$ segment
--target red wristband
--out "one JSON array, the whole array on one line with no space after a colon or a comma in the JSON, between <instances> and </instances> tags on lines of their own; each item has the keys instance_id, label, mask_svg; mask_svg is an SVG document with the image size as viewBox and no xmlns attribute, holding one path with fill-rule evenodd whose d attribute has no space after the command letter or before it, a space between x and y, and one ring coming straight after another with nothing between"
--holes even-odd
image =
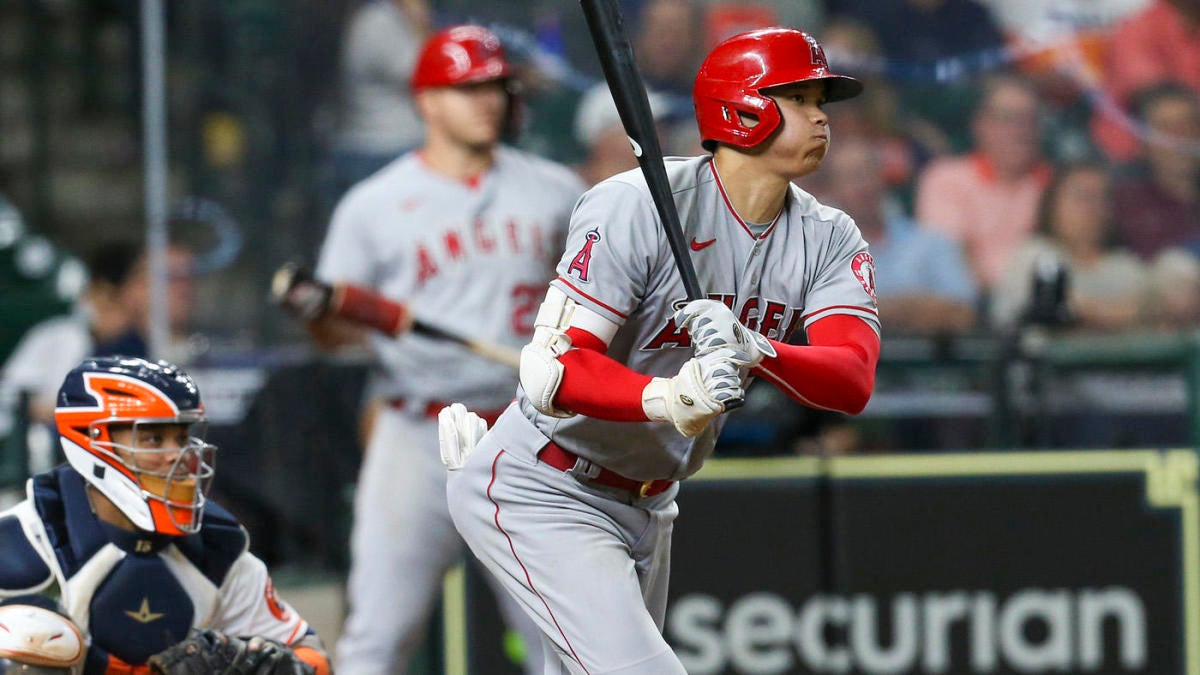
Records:
<instances>
[{"instance_id":1,"label":"red wristband","mask_svg":"<svg viewBox=\"0 0 1200 675\"><path fill-rule=\"evenodd\" d=\"M405 306L367 289L351 285L336 285L330 303L330 311L333 315L374 328L394 337L400 333L406 321L407 311Z\"/></svg>"}]
</instances>

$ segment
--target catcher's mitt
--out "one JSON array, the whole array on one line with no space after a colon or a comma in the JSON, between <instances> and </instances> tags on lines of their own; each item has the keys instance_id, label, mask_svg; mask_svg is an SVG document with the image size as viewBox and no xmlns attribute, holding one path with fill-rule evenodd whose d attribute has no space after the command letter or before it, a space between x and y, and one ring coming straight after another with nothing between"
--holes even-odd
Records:
<instances>
[{"instance_id":1,"label":"catcher's mitt","mask_svg":"<svg viewBox=\"0 0 1200 675\"><path fill-rule=\"evenodd\" d=\"M313 675L312 668L298 659L291 650L282 644L256 637L246 640L209 630L194 633L186 639L151 657L147 663L154 675Z\"/></svg>"}]
</instances>

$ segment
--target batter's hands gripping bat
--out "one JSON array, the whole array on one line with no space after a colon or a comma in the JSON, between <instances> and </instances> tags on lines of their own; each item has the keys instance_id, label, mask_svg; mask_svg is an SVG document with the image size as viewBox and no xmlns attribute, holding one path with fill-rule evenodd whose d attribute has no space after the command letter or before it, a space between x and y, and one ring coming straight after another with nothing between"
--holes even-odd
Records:
<instances>
[{"instance_id":1,"label":"batter's hands gripping bat","mask_svg":"<svg viewBox=\"0 0 1200 675\"><path fill-rule=\"evenodd\" d=\"M348 284L328 284L315 279L309 270L295 263L287 263L274 273L271 286L271 300L304 321L311 321L325 315L332 315L395 337L410 331L433 338L456 343L483 357L515 369L519 367L520 353L517 348L462 336L414 318L403 305L368 289Z\"/></svg>"},{"instance_id":2,"label":"batter's hands gripping bat","mask_svg":"<svg viewBox=\"0 0 1200 675\"><path fill-rule=\"evenodd\" d=\"M612 96L659 215L689 300L698 300L706 297L699 283L673 199L644 83L637 68L632 48L626 35L616 0L580 0L582 8ZM732 399L724 403L725 411L741 407L744 399Z\"/></svg>"}]
</instances>

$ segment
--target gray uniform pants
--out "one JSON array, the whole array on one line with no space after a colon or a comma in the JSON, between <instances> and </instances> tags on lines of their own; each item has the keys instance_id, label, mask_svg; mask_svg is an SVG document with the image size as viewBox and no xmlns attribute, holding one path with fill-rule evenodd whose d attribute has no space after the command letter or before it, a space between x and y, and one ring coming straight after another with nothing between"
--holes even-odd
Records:
<instances>
[{"instance_id":1,"label":"gray uniform pants","mask_svg":"<svg viewBox=\"0 0 1200 675\"><path fill-rule=\"evenodd\" d=\"M351 544L352 564L348 581L349 611L336 652L336 670L339 675L381 675L405 672L408 662L422 641L445 571L463 557L463 545L450 519L445 498L446 471L438 453L436 419L385 407L377 417L356 490ZM496 589L501 612L510 626L520 632L528 650L527 673L540 672L541 634L506 592Z\"/></svg>"},{"instance_id":2,"label":"gray uniform pants","mask_svg":"<svg viewBox=\"0 0 1200 675\"><path fill-rule=\"evenodd\" d=\"M668 587L670 539L677 508L674 499L677 488L643 500L622 491L584 485L569 474L537 461L536 454L548 441L513 404L478 445L461 469L450 472L447 494L454 523L473 552L534 619L546 638L546 674L586 674L670 675L686 673L662 635Z\"/></svg>"}]
</instances>

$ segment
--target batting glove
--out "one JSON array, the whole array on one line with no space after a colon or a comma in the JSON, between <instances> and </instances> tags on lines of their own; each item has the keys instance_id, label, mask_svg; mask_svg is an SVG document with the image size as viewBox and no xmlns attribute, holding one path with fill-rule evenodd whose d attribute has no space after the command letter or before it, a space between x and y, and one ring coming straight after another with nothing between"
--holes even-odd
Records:
<instances>
[{"instance_id":1,"label":"batting glove","mask_svg":"<svg viewBox=\"0 0 1200 675\"><path fill-rule=\"evenodd\" d=\"M744 399L740 370L749 363L747 354L727 348L721 348L687 361L676 376L669 378L655 378L643 389L642 400L643 410L651 421L671 422L682 436L690 438L701 434L712 419L726 410L725 403Z\"/></svg>"},{"instance_id":2,"label":"batting glove","mask_svg":"<svg viewBox=\"0 0 1200 675\"><path fill-rule=\"evenodd\" d=\"M313 321L328 311L332 297L332 287L315 279L309 270L295 263L288 263L279 268L273 276L270 295L272 302L281 306L295 316L305 321Z\"/></svg>"},{"instance_id":3,"label":"batting glove","mask_svg":"<svg viewBox=\"0 0 1200 675\"><path fill-rule=\"evenodd\" d=\"M454 403L438 412L438 433L440 454L443 462L449 470L457 470L465 464L469 455L487 431L486 421L460 403Z\"/></svg>"},{"instance_id":4,"label":"batting glove","mask_svg":"<svg viewBox=\"0 0 1200 675\"><path fill-rule=\"evenodd\" d=\"M731 310L722 303L712 300L692 300L675 314L676 324L687 328L692 340L695 353L700 356L721 348L730 348L743 353L749 357L747 365L756 366L766 357L777 357L776 350L766 337L755 331L749 329L739 322Z\"/></svg>"}]
</instances>

